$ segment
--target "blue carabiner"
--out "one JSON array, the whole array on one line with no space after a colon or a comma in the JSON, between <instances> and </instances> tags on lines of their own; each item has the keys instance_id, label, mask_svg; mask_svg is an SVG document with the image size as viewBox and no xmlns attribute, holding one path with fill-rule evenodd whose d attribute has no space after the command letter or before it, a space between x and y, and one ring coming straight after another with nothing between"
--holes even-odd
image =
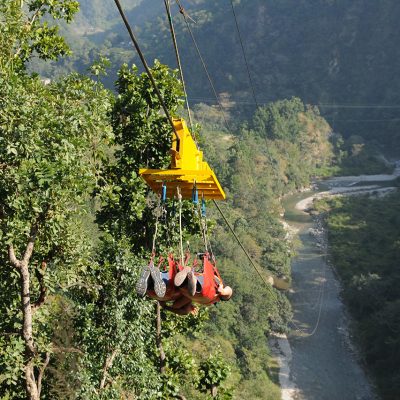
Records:
<instances>
[{"instance_id":1,"label":"blue carabiner","mask_svg":"<svg viewBox=\"0 0 400 400\"><path fill-rule=\"evenodd\" d=\"M161 199L163 203L165 203L167 198L167 187L165 183L163 183L162 186L162 192Z\"/></svg>"},{"instance_id":2,"label":"blue carabiner","mask_svg":"<svg viewBox=\"0 0 400 400\"><path fill-rule=\"evenodd\" d=\"M201 211L202 217L204 217L205 219L206 215L206 202L204 198L202 198L202 204Z\"/></svg>"},{"instance_id":3,"label":"blue carabiner","mask_svg":"<svg viewBox=\"0 0 400 400\"><path fill-rule=\"evenodd\" d=\"M192 202L197 205L198 203L199 198L198 194L198 190L197 190L196 186L194 186L192 192Z\"/></svg>"}]
</instances>

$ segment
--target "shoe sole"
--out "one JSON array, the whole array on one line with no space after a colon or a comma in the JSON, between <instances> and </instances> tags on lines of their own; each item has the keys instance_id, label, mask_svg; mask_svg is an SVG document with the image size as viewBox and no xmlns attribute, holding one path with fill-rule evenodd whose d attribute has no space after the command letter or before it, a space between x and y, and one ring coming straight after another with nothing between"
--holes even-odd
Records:
<instances>
[{"instance_id":1,"label":"shoe sole","mask_svg":"<svg viewBox=\"0 0 400 400\"><path fill-rule=\"evenodd\" d=\"M174 282L175 286L180 287L184 282L188 275L188 273L192 270L188 267L184 267L184 269L177 273L174 279Z\"/></svg>"},{"instance_id":2,"label":"shoe sole","mask_svg":"<svg viewBox=\"0 0 400 400\"><path fill-rule=\"evenodd\" d=\"M136 292L140 297L144 297L146 294L148 286L148 281L151 272L149 267L145 266L142 271L136 286Z\"/></svg>"},{"instance_id":3,"label":"shoe sole","mask_svg":"<svg viewBox=\"0 0 400 400\"><path fill-rule=\"evenodd\" d=\"M197 280L197 279L193 271L191 270L190 270L187 275L188 283L188 290L191 296L193 296L196 294Z\"/></svg>"},{"instance_id":4,"label":"shoe sole","mask_svg":"<svg viewBox=\"0 0 400 400\"><path fill-rule=\"evenodd\" d=\"M157 296L157 297L162 298L165 296L166 292L166 285L164 281L162 280L161 273L159 269L153 265L149 265L149 267L150 273L154 283L154 290Z\"/></svg>"}]
</instances>

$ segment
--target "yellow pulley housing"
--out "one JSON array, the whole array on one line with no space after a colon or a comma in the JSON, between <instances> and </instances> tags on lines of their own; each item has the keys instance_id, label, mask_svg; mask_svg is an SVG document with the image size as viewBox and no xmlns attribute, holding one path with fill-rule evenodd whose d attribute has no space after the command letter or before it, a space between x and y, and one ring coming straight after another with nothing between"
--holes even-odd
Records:
<instances>
[{"instance_id":1,"label":"yellow pulley housing","mask_svg":"<svg viewBox=\"0 0 400 400\"><path fill-rule=\"evenodd\" d=\"M171 163L170 168L165 170L153 169L140 169L139 173L155 193L161 193L162 186L165 182L167 189L167 197L172 198L176 195L179 186L183 199L191 199L194 186L198 191L199 195L207 199L224 200L226 196L215 174L206 161L203 161L203 152L198 149L183 119L173 119L175 130L172 135Z\"/></svg>"}]
</instances>

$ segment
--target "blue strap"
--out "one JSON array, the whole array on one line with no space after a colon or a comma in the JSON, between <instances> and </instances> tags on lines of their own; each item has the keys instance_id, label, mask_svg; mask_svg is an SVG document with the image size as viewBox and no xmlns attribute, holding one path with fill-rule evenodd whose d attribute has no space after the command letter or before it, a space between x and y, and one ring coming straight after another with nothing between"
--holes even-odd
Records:
<instances>
[{"instance_id":1,"label":"blue strap","mask_svg":"<svg viewBox=\"0 0 400 400\"><path fill-rule=\"evenodd\" d=\"M196 187L197 186L194 186L192 192L192 201L194 204L198 204L199 197L198 195L198 191Z\"/></svg>"},{"instance_id":2,"label":"blue strap","mask_svg":"<svg viewBox=\"0 0 400 400\"><path fill-rule=\"evenodd\" d=\"M201 211L202 217L206 217L206 203L204 197L202 200L202 204Z\"/></svg>"},{"instance_id":3,"label":"blue strap","mask_svg":"<svg viewBox=\"0 0 400 400\"><path fill-rule=\"evenodd\" d=\"M165 183L163 183L162 186L162 192L161 199L163 203L166 202L167 196L167 187Z\"/></svg>"}]
</instances>

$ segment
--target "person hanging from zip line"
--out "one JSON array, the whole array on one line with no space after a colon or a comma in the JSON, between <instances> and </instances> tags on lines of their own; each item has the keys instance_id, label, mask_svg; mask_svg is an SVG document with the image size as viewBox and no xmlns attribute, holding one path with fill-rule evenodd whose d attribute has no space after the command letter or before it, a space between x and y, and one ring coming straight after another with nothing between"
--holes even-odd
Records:
<instances>
[{"instance_id":1,"label":"person hanging from zip line","mask_svg":"<svg viewBox=\"0 0 400 400\"><path fill-rule=\"evenodd\" d=\"M195 259L192 266L188 266L190 255L188 250L184 256L182 241L182 195L179 185L177 189L177 197L179 204L179 211L178 215L180 244L180 262L176 262L172 255L168 255L168 268L161 269L164 259L161 257L157 268L154 264L159 217L168 214L165 207L167 196L167 186L163 183L161 187L160 200L158 207L159 211L156 215L156 221L153 239L152 256L149 264L143 268L136 289L138 295L142 297L147 296L159 301L165 309L180 315L195 313L194 303L205 305L214 304L221 300L229 300L232 295L232 290L229 286L225 287L215 265L215 259L208 252L207 224L206 219L206 204L203 192L200 206L198 190L195 183L192 189L192 199L194 214L200 217L201 232L206 252L199 255L203 265L202 272L195 272L198 265L198 258Z\"/></svg>"},{"instance_id":2,"label":"person hanging from zip line","mask_svg":"<svg viewBox=\"0 0 400 400\"><path fill-rule=\"evenodd\" d=\"M176 275L177 265L171 254L168 257L168 270L164 271L160 271L160 267L163 262L161 257L158 267L154 266L153 256L148 266L143 268L138 282L136 288L137 294L141 297L147 296L153 299L158 300L163 308L178 315L185 315L192 314L196 315L198 311L196 307L193 305L191 300L184 296L174 284L174 279ZM168 305L169 301L173 304Z\"/></svg>"},{"instance_id":3,"label":"person hanging from zip line","mask_svg":"<svg viewBox=\"0 0 400 400\"><path fill-rule=\"evenodd\" d=\"M164 309L179 315L197 314L197 309L193 303L195 303L207 306L214 304L221 300L226 301L230 299L232 295L232 289L228 286L224 286L221 278L208 253L200 254L203 261L203 272L194 272L197 265L197 258L192 267L187 266L189 257L187 253L182 266L174 260L172 255L168 255L168 263L169 269L166 271L160 271L160 267L163 262L161 257L158 267L154 266L153 256L148 266L144 267L138 282L136 289L139 296L143 297L146 295L151 298L159 301Z\"/></svg>"},{"instance_id":4,"label":"person hanging from zip line","mask_svg":"<svg viewBox=\"0 0 400 400\"><path fill-rule=\"evenodd\" d=\"M195 261L193 267L185 267L178 272L177 273L174 279L175 288L177 286L182 294L193 302L199 304L208 306L216 303L219 301L228 301L232 296L233 292L231 287L224 285L221 277L215 265L215 260L211 257L209 253L202 253L197 256L202 260L203 264L202 272L196 272L197 262L197 258Z\"/></svg>"}]
</instances>

